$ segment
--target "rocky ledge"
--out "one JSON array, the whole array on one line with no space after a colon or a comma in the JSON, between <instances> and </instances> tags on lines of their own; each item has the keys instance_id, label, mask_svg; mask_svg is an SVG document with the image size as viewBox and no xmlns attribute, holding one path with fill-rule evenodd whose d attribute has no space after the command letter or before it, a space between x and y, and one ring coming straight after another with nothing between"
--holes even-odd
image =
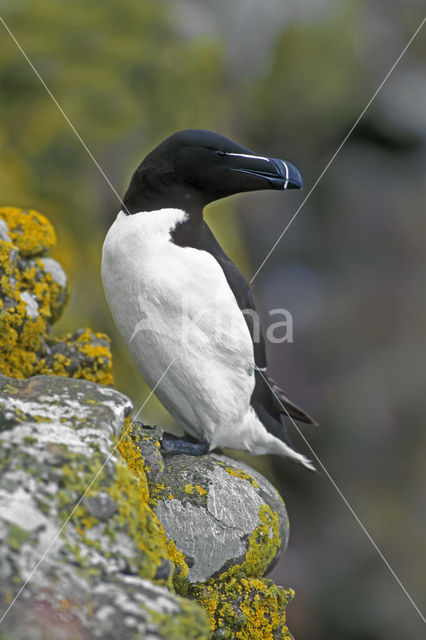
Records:
<instances>
[{"instance_id":1,"label":"rocky ledge","mask_svg":"<svg viewBox=\"0 0 426 640\"><path fill-rule=\"evenodd\" d=\"M161 455L162 430L132 422L130 399L102 382L111 383L111 358L106 337L86 330L53 341L49 329L66 302L66 277L59 265L44 255L54 241L54 231L42 215L6 207L0 211L0 312L0 537L0 640L30 640L111 638L158 640L205 640L210 639L267 640L292 638L286 625L286 607L294 591L280 587L264 577L288 543L288 517L281 497L266 479L246 465L216 452L200 457Z\"/></svg>"},{"instance_id":2,"label":"rocky ledge","mask_svg":"<svg viewBox=\"0 0 426 640\"><path fill-rule=\"evenodd\" d=\"M122 638L290 638L285 622L285 606L294 594L263 578L288 541L288 517L282 500L270 483L253 469L224 455L211 454L195 458L187 455L161 456L161 430L145 428L130 422L131 403L122 393L92 382L53 376L35 376L23 381L0 375L0 530L3 543L0 550L1 598L3 611L12 604L3 624L4 637L23 638L70 637L110 638L110 629L119 629Z\"/></svg>"}]
</instances>

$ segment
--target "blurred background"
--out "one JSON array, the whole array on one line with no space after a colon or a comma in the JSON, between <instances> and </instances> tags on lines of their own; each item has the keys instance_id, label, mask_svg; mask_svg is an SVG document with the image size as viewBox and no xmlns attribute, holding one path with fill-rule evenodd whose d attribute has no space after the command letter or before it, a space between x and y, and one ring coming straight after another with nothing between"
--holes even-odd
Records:
<instances>
[{"instance_id":1,"label":"blurred background","mask_svg":"<svg viewBox=\"0 0 426 640\"><path fill-rule=\"evenodd\" d=\"M197 127L217 130L260 153L293 161L304 176L305 192L264 192L236 197L209 207L207 218L222 245L250 280L423 18L424 2L416 1L248 0L106 0L96 3L43 0L1 0L1 14L118 192L123 194L133 170L148 151L176 129ZM304 430L305 436L417 604L422 605L426 596L425 535L426 278L426 27L419 34L253 283L255 297L261 314L266 318L271 308L284 307L294 318L294 343L269 345L270 370L291 398L306 408L322 426ZM58 334L85 326L111 335L116 387L131 396L138 409L148 393L116 332L103 297L99 272L102 240L119 207L118 200L6 32L0 24L0 203L38 209L51 220L60 236L55 256L70 275L72 294L69 307L55 329ZM296 599L289 608L289 625L296 639L372 640L422 637L423 622L324 473L314 475L279 458L261 457L248 460L274 482L286 500L292 527L291 545L270 576L278 583L296 588ZM143 421L170 427L171 419L153 399L144 412ZM290 425L300 451L312 455Z\"/></svg>"}]
</instances>

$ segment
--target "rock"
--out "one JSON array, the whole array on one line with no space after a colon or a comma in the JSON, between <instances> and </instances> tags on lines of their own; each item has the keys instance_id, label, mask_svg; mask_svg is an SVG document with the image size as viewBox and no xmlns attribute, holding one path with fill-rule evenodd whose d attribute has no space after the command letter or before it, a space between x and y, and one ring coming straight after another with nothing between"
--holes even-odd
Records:
<instances>
[{"instance_id":1,"label":"rock","mask_svg":"<svg viewBox=\"0 0 426 640\"><path fill-rule=\"evenodd\" d=\"M101 492L95 497L84 498L82 502L83 505L87 510L90 515L100 520L107 520L118 511L116 502L105 492Z\"/></svg>"},{"instance_id":2,"label":"rock","mask_svg":"<svg viewBox=\"0 0 426 640\"><path fill-rule=\"evenodd\" d=\"M179 455L165 456L161 482L150 481L150 502L169 537L174 541L176 548L170 547L176 568L181 570L175 574L173 581L176 591L183 596L198 600L208 613L213 640L243 638L270 640L277 638L292 640L286 621L286 607L295 594L292 589L285 589L261 577L277 559L279 552L287 545L289 524L285 507L280 496L265 478L245 464L216 453L198 457ZM137 474L153 451L158 452L163 430L131 424L126 430L120 447L131 469Z\"/></svg>"},{"instance_id":3,"label":"rock","mask_svg":"<svg viewBox=\"0 0 426 640\"><path fill-rule=\"evenodd\" d=\"M209 640L210 632L203 609L195 602L177 595L145 579L135 576L121 574L117 577L107 577L93 585L81 578L74 582L69 581L66 598L61 590L53 589L35 590L31 582L10 610L2 624L2 638L12 638L16 640L82 640L122 638L128 640ZM0 599L2 610L6 610L6 603Z\"/></svg>"},{"instance_id":4,"label":"rock","mask_svg":"<svg viewBox=\"0 0 426 640\"><path fill-rule=\"evenodd\" d=\"M45 278L54 285L51 288L50 310L52 323L57 321L61 316L66 305L69 293L68 280L64 270L56 260L48 257L40 258L39 263L45 275L50 277Z\"/></svg>"},{"instance_id":5,"label":"rock","mask_svg":"<svg viewBox=\"0 0 426 640\"><path fill-rule=\"evenodd\" d=\"M145 472L149 485L152 486L161 481L164 471L164 463L160 448L161 439L163 434L163 430L157 427L145 427L139 422L132 422L128 434L131 438L136 449L140 454L141 463L143 464Z\"/></svg>"},{"instance_id":6,"label":"rock","mask_svg":"<svg viewBox=\"0 0 426 640\"><path fill-rule=\"evenodd\" d=\"M226 578L200 586L192 586L190 593L200 601L208 612L211 626L215 630L211 640L218 640L223 638L276 639L293 640L286 624L286 606L294 598L294 590L277 586L270 580L255 578Z\"/></svg>"},{"instance_id":7,"label":"rock","mask_svg":"<svg viewBox=\"0 0 426 640\"><path fill-rule=\"evenodd\" d=\"M30 434L32 429L43 437L54 437L53 430L46 426L38 430L37 425L52 423L57 432L57 437L64 437L68 430L84 430L93 442L98 438L101 443L104 439L104 453L108 454L111 437L118 437L124 424L124 418L130 413L132 406L128 397L117 391L83 380L71 380L55 376L35 376L26 380L20 380L9 378L0 374L0 431L12 428L19 425L32 425L25 428Z\"/></svg>"},{"instance_id":8,"label":"rock","mask_svg":"<svg viewBox=\"0 0 426 640\"><path fill-rule=\"evenodd\" d=\"M0 207L0 217L5 223L8 229L7 233L10 238L12 243L16 246L22 256L26 257L42 255L46 253L54 247L56 243L56 235L53 227L47 218L37 211L30 209L26 210L15 207L8 206L6 207Z\"/></svg>"},{"instance_id":9,"label":"rock","mask_svg":"<svg viewBox=\"0 0 426 640\"><path fill-rule=\"evenodd\" d=\"M110 339L103 333L96 333L87 328L66 334L57 339L50 339L49 344L49 349L44 358L42 367L40 372L44 374L52 373L56 375L89 380L105 385L113 384L111 353L110 351Z\"/></svg>"},{"instance_id":10,"label":"rock","mask_svg":"<svg viewBox=\"0 0 426 640\"><path fill-rule=\"evenodd\" d=\"M55 232L49 221L38 212L22 210L15 207L0 207L0 372L11 377L24 378L41 373L87 379L106 385L113 384L112 362L108 336L85 329L57 338L50 338L51 327L62 315L69 296L69 286L66 274L58 262L44 255L55 244Z\"/></svg>"},{"instance_id":11,"label":"rock","mask_svg":"<svg viewBox=\"0 0 426 640\"><path fill-rule=\"evenodd\" d=\"M6 223L3 219L0 218L0 240L3 241L7 242L11 242L11 239L9 235L9 231L8 227Z\"/></svg>"},{"instance_id":12,"label":"rock","mask_svg":"<svg viewBox=\"0 0 426 640\"><path fill-rule=\"evenodd\" d=\"M206 615L198 604L173 593L172 578L177 571L171 547L157 518L148 505L148 486L142 468L136 474L131 471L113 444L125 426L132 405L124 394L91 382L50 376L36 376L24 381L0 376L0 533L2 540L0 551L0 600L4 611L28 579L31 578L1 625L12 638L110 638L113 629L115 638L190 638L206 640L210 634Z\"/></svg>"},{"instance_id":13,"label":"rock","mask_svg":"<svg viewBox=\"0 0 426 640\"><path fill-rule=\"evenodd\" d=\"M288 542L288 522L285 507L275 489L259 474L242 463L214 454L201 457L176 456L163 459L159 445L164 431L130 422L131 401L124 395L103 385L113 383L108 337L85 328L55 339L50 336L51 327L64 310L69 290L67 277L59 263L44 255L56 241L52 226L40 213L5 206L0 209L0 538L0 606L5 637L26 640L106 638L200 640L215 638L253 638L261 630L263 640L289 636L285 621L285 606L291 594L261 578Z\"/></svg>"},{"instance_id":14,"label":"rock","mask_svg":"<svg viewBox=\"0 0 426 640\"><path fill-rule=\"evenodd\" d=\"M158 444L163 431L129 424L130 401L121 393L88 381L40 375L23 381L0 376L0 533L3 543L0 549L0 601L5 611L27 579L31 578L2 624L12 638L110 638L112 628L116 637L208 640L213 629L215 638L253 637L261 629L263 638L290 637L285 622L285 607L292 594L261 577L287 540L288 528L284 505L275 490L262 476L242 463L215 453L195 459L184 455L167 457L163 466ZM150 459L152 500L168 527L177 547L167 539L163 528L149 505L149 493L144 468ZM119 445L127 464L111 444L122 433ZM187 532L177 517L183 513ZM168 504L179 508L167 511Z\"/></svg>"},{"instance_id":15,"label":"rock","mask_svg":"<svg viewBox=\"0 0 426 640\"><path fill-rule=\"evenodd\" d=\"M27 287L21 285L25 277L23 271L18 267L19 251L9 242L0 240L0 371L6 374L11 375L22 373L22 378L33 373L33 364L37 358L37 354L45 343L44 333L48 327L44 318L40 317L38 305L32 297L32 291ZM29 307L26 295L30 296L32 302Z\"/></svg>"},{"instance_id":16,"label":"rock","mask_svg":"<svg viewBox=\"0 0 426 640\"><path fill-rule=\"evenodd\" d=\"M214 454L197 457L177 455L165 457L164 472L161 483L151 486L151 504L167 535L174 540L178 549L185 554L185 560L189 568L187 580L192 583L202 582L221 575L232 567L238 569L238 574L248 577L261 577L275 564L280 553L287 546L289 530L288 516L283 502L275 488L260 474L242 462L234 460L226 456Z\"/></svg>"}]
</instances>

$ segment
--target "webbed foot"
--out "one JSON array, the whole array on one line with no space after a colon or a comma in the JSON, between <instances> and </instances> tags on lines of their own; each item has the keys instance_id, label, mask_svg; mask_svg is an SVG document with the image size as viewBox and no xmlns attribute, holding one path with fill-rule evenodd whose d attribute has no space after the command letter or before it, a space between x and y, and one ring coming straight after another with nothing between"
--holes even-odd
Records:
<instances>
[{"instance_id":1,"label":"webbed foot","mask_svg":"<svg viewBox=\"0 0 426 640\"><path fill-rule=\"evenodd\" d=\"M168 433L164 433L161 442L161 449L166 453L178 454L182 453L194 456L205 455L208 451L208 447L207 443L203 442L192 441L184 437L178 437Z\"/></svg>"}]
</instances>

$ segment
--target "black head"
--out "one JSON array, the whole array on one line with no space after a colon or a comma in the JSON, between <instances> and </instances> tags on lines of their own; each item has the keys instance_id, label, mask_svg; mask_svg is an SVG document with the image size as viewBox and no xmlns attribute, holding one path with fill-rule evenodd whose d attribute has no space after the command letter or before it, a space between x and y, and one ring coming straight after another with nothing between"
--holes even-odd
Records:
<instances>
[{"instance_id":1,"label":"black head","mask_svg":"<svg viewBox=\"0 0 426 640\"><path fill-rule=\"evenodd\" d=\"M145 158L133 175L123 201L125 208L131 213L169 207L180 208L188 211L201 209L209 203L224 197L242 192L270 189L295 189L302 188L302 179L298 170L288 162L259 155L219 134L204 130L191 129L178 132L166 139Z\"/></svg>"}]
</instances>

